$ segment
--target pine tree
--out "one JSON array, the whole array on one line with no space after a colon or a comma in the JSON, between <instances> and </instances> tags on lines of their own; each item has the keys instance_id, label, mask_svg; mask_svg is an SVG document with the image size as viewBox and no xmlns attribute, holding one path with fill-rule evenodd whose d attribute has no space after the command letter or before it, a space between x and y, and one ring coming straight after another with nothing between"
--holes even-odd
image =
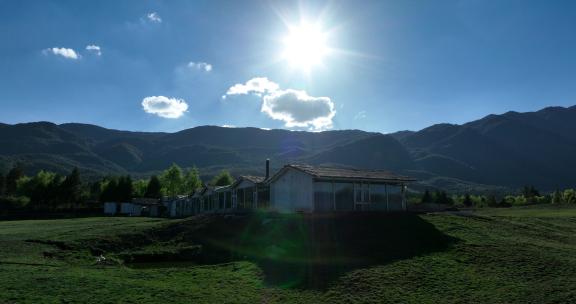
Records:
<instances>
[{"instance_id":1,"label":"pine tree","mask_svg":"<svg viewBox=\"0 0 576 304\"><path fill-rule=\"evenodd\" d=\"M162 186L160 181L158 177L154 175L150 179L147 186L145 194L145 197L150 198L156 198L158 199L162 197L161 190Z\"/></svg>"},{"instance_id":2,"label":"pine tree","mask_svg":"<svg viewBox=\"0 0 576 304\"><path fill-rule=\"evenodd\" d=\"M463 201L463 205L467 207L471 207L473 204L473 202L469 194L466 194L464 197Z\"/></svg>"},{"instance_id":3,"label":"pine tree","mask_svg":"<svg viewBox=\"0 0 576 304\"><path fill-rule=\"evenodd\" d=\"M72 207L76 207L80 201L82 189L81 188L81 180L79 170L75 167L69 175L67 175L61 186L61 191L64 201L67 205L71 205Z\"/></svg>"},{"instance_id":4,"label":"pine tree","mask_svg":"<svg viewBox=\"0 0 576 304\"><path fill-rule=\"evenodd\" d=\"M116 178L107 178L103 183L103 188L100 197L100 202L119 202L117 195L118 182L117 182Z\"/></svg>"},{"instance_id":5,"label":"pine tree","mask_svg":"<svg viewBox=\"0 0 576 304\"><path fill-rule=\"evenodd\" d=\"M24 176L23 169L21 165L20 164L16 164L8 173L6 177L6 179L5 194L10 195L15 195L17 191L17 181Z\"/></svg>"},{"instance_id":6,"label":"pine tree","mask_svg":"<svg viewBox=\"0 0 576 304\"><path fill-rule=\"evenodd\" d=\"M128 174L127 176L121 177L118 182L118 184L116 190L116 197L118 201L123 202L130 202L132 198L133 192L133 185L131 177Z\"/></svg>"},{"instance_id":7,"label":"pine tree","mask_svg":"<svg viewBox=\"0 0 576 304\"><path fill-rule=\"evenodd\" d=\"M0 196L1 196L5 194L5 185L6 181L4 175L2 174L0 174Z\"/></svg>"},{"instance_id":8,"label":"pine tree","mask_svg":"<svg viewBox=\"0 0 576 304\"><path fill-rule=\"evenodd\" d=\"M421 203L431 203L432 201L432 197L428 189L426 189L421 199Z\"/></svg>"}]
</instances>

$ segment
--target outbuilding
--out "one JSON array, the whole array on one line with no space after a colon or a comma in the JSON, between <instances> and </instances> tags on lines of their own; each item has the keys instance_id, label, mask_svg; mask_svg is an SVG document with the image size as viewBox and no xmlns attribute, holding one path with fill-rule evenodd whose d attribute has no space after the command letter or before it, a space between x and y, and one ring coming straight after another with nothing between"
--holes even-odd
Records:
<instances>
[{"instance_id":1,"label":"outbuilding","mask_svg":"<svg viewBox=\"0 0 576 304\"><path fill-rule=\"evenodd\" d=\"M270 209L282 212L309 212L386 211L393 212L406 210L406 201L405 197L406 185L416 180L409 177L397 175L386 171L376 170L364 170L344 168L318 167L307 165L292 165L285 166L268 181L270 188Z\"/></svg>"},{"instance_id":2,"label":"outbuilding","mask_svg":"<svg viewBox=\"0 0 576 304\"><path fill-rule=\"evenodd\" d=\"M269 185L265 183L266 177L250 176L240 176L233 185L231 185L234 206L232 207L239 211L244 211L268 207Z\"/></svg>"}]
</instances>

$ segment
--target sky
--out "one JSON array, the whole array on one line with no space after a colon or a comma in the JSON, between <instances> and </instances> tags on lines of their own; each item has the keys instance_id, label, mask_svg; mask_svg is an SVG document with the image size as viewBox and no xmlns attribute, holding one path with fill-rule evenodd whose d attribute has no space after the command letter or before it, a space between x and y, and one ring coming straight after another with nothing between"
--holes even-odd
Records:
<instances>
[{"instance_id":1,"label":"sky","mask_svg":"<svg viewBox=\"0 0 576 304\"><path fill-rule=\"evenodd\" d=\"M576 104L576 1L489 0L301 1L196 1L124 0L106 1L0 0L0 122L10 124L35 121L90 123L113 129L172 132L201 125L320 131L325 130L357 129L387 133L403 130L418 130L437 123L464 123L494 113L534 111L549 106L570 106Z\"/></svg>"}]
</instances>

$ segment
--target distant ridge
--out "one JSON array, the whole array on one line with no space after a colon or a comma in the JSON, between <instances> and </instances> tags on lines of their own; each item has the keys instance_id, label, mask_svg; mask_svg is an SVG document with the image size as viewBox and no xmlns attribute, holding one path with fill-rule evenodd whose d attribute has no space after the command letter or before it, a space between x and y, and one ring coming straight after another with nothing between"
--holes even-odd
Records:
<instances>
[{"instance_id":1,"label":"distant ridge","mask_svg":"<svg viewBox=\"0 0 576 304\"><path fill-rule=\"evenodd\" d=\"M183 167L197 166L205 175L211 175L224 168L230 169L234 174L262 174L264 159L271 158L273 169L290 162L390 170L418 177L422 186L434 186L461 191L494 191L502 187L517 188L525 184L532 184L547 191L559 187L574 187L576 183L576 106L568 107L549 107L539 111L522 113L510 112L499 115L492 115L460 125L448 124L437 124L416 132L404 131L388 134L351 130L316 132L201 126L173 133L120 131L88 124L68 123L59 125L48 122L21 123L12 125L0 123L0 172L5 171L16 162L22 162L29 173L44 169L65 173L76 165L87 175L128 174L143 176L157 172L174 162Z\"/></svg>"}]
</instances>

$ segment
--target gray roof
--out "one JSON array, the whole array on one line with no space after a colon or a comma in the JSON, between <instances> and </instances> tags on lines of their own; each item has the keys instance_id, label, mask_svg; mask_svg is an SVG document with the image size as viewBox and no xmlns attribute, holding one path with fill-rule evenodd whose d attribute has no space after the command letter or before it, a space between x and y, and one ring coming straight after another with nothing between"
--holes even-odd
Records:
<instances>
[{"instance_id":1,"label":"gray roof","mask_svg":"<svg viewBox=\"0 0 576 304\"><path fill-rule=\"evenodd\" d=\"M318 167L307 165L290 164L285 166L285 168L293 168L295 169L311 175L316 178L337 179L345 179L368 180L386 182L411 182L416 180L413 178L394 174L390 172L381 170L369 170L345 168L329 167Z\"/></svg>"},{"instance_id":2,"label":"gray roof","mask_svg":"<svg viewBox=\"0 0 576 304\"><path fill-rule=\"evenodd\" d=\"M264 177L256 176L240 176L239 179L242 179L247 180L254 183L259 183L263 182L265 178Z\"/></svg>"}]
</instances>

